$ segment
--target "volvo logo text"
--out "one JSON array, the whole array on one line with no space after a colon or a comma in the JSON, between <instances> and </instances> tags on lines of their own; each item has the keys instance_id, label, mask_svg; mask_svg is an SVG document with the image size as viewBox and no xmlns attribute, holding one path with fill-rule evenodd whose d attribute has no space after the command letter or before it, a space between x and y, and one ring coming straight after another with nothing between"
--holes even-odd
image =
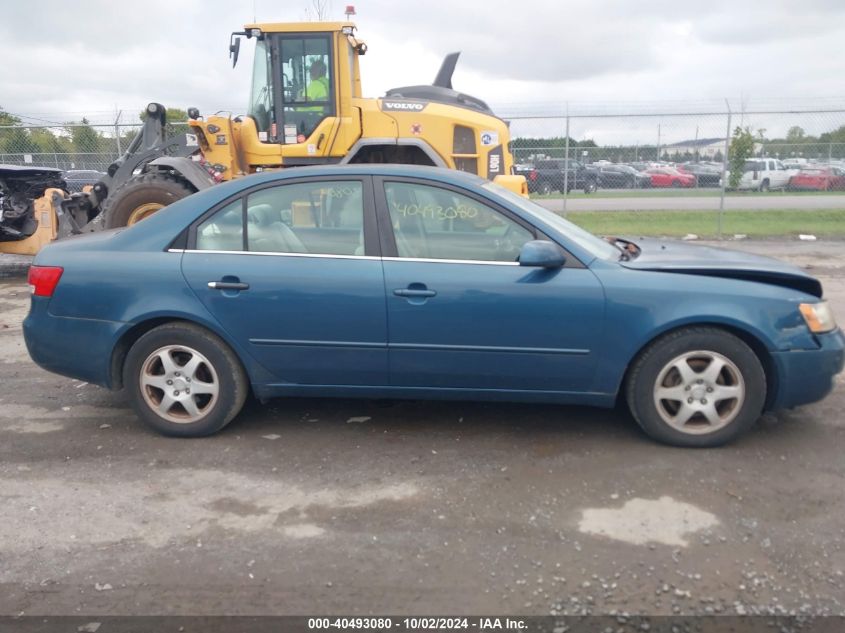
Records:
<instances>
[{"instance_id":1,"label":"volvo logo text","mask_svg":"<svg viewBox=\"0 0 845 633\"><path fill-rule=\"evenodd\" d=\"M405 111L411 111L418 112L423 110L426 104L422 103L387 101L382 101L382 110Z\"/></svg>"}]
</instances>

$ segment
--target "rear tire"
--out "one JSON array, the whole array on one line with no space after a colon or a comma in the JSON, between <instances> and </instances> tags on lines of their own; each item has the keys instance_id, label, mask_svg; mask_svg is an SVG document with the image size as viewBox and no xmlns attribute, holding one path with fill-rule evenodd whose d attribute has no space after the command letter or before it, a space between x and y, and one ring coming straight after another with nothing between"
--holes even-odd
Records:
<instances>
[{"instance_id":1,"label":"rear tire","mask_svg":"<svg viewBox=\"0 0 845 633\"><path fill-rule=\"evenodd\" d=\"M584 193L589 194L594 193L597 189L597 183L593 180L588 180L584 186Z\"/></svg>"},{"instance_id":2,"label":"rear tire","mask_svg":"<svg viewBox=\"0 0 845 633\"><path fill-rule=\"evenodd\" d=\"M768 192L770 189L770 184L768 180L763 180L760 185L759 187L759 191L762 192Z\"/></svg>"},{"instance_id":3,"label":"rear tire","mask_svg":"<svg viewBox=\"0 0 845 633\"><path fill-rule=\"evenodd\" d=\"M548 183L542 183L539 188L539 193L542 195L550 195L552 192L552 188L550 184Z\"/></svg>"},{"instance_id":4,"label":"rear tire","mask_svg":"<svg viewBox=\"0 0 845 633\"><path fill-rule=\"evenodd\" d=\"M155 171L134 176L106 197L104 212L106 228L117 228L127 226L148 217L160 209L192 194L196 191L185 180L173 175Z\"/></svg>"},{"instance_id":5,"label":"rear tire","mask_svg":"<svg viewBox=\"0 0 845 633\"><path fill-rule=\"evenodd\" d=\"M153 329L138 339L128 352L123 370L123 380L133 407L141 420L154 430L164 435L180 437L200 437L210 435L222 429L240 412L249 390L246 374L238 358L224 341L210 332L193 324L179 322L166 324Z\"/></svg>"},{"instance_id":6,"label":"rear tire","mask_svg":"<svg viewBox=\"0 0 845 633\"><path fill-rule=\"evenodd\" d=\"M753 350L739 338L723 330L709 327L691 327L672 332L654 341L633 362L625 384L626 399L633 417L646 433L659 442L682 447L715 447L731 441L749 429L761 415L766 397L766 379L763 367Z\"/></svg>"}]
</instances>

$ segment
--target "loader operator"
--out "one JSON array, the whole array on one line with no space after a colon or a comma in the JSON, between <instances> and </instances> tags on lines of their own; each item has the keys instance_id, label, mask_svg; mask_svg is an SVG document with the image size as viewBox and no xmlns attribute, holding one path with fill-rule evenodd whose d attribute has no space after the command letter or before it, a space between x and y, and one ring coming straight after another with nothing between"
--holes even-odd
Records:
<instances>
[{"instance_id":1,"label":"loader operator","mask_svg":"<svg viewBox=\"0 0 845 633\"><path fill-rule=\"evenodd\" d=\"M304 91L299 96L306 101L313 101L321 102L329 100L329 87L328 80L326 76L326 66L324 62L318 59L312 63L309 70L310 80ZM320 106L312 106L301 110L318 111L323 110Z\"/></svg>"},{"instance_id":2,"label":"loader operator","mask_svg":"<svg viewBox=\"0 0 845 633\"><path fill-rule=\"evenodd\" d=\"M313 61L309 69L310 80L305 88L298 93L298 101L313 102L327 102L329 98L329 82L326 76L326 64L320 59ZM298 142L302 142L302 138L310 136L319 123L327 114L325 105L313 105L309 106L297 105L294 109L298 115L297 122Z\"/></svg>"},{"instance_id":3,"label":"loader operator","mask_svg":"<svg viewBox=\"0 0 845 633\"><path fill-rule=\"evenodd\" d=\"M327 101L329 97L329 89L328 80L326 76L326 64L321 60L316 60L311 66L309 71L311 80L306 89L306 99L310 101Z\"/></svg>"}]
</instances>

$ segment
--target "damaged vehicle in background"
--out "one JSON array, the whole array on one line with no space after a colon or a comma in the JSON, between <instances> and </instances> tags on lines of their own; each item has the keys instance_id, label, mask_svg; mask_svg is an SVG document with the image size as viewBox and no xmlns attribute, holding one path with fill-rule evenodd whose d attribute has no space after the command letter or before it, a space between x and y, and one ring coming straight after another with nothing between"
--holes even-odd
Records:
<instances>
[{"instance_id":1,"label":"damaged vehicle in background","mask_svg":"<svg viewBox=\"0 0 845 633\"><path fill-rule=\"evenodd\" d=\"M798 406L825 398L842 366L845 343L818 280L796 267L769 258L679 242L597 237L527 199L475 175L429 167L363 164L298 168L241 178L185 198L131 227L57 242L41 250L30 270L31 306L23 327L29 355L45 369L104 387L124 388L140 419L160 433L190 438L219 432L239 413L249 392L259 399L299 396L523 401L612 407L623 401L646 434L676 446L704 447L724 444L750 428L764 411Z\"/></svg>"},{"instance_id":2,"label":"damaged vehicle in background","mask_svg":"<svg viewBox=\"0 0 845 633\"><path fill-rule=\"evenodd\" d=\"M30 253L28 248L17 249L10 242L21 242L40 232L42 236L42 246L56 237L57 227L53 226L52 212L46 202L45 191L54 190L60 193L67 188L61 170L52 168L9 165L0 165L0 242L6 242L1 251L5 253ZM38 209L37 199L46 208Z\"/></svg>"}]
</instances>

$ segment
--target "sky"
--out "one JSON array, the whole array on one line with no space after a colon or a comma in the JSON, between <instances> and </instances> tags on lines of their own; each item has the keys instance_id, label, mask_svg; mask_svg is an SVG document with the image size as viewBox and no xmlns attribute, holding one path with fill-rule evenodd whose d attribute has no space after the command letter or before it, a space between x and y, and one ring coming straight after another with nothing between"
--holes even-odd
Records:
<instances>
[{"instance_id":1,"label":"sky","mask_svg":"<svg viewBox=\"0 0 845 633\"><path fill-rule=\"evenodd\" d=\"M392 87L430 82L447 52L462 51L453 82L455 88L489 102L497 113L507 117L580 113L722 111L728 98L733 109L797 109L845 107L845 3L841 0L708 0L702 3L654 0L522 0L428 0L424 3L401 0L358 0L354 20L370 50L361 62L364 95L376 98ZM253 43L244 42L238 67L233 70L227 52L229 33L252 21L302 21L316 18L313 0L145 0L144 4L97 0L32 0L5 4L0 25L0 107L33 123L87 118L94 121L111 121L120 110L130 119L153 99L172 107L198 106L205 113L221 110L243 113L247 99ZM648 119L628 121L622 138L618 122L574 119L573 137L617 136L619 141L655 142L656 122ZM700 137L723 134L724 117L703 118L699 124L687 119L667 119L661 132L668 141L689 137L696 126ZM515 134L546 133L560 121L515 120ZM340 20L347 2L327 1L329 19ZM804 128L827 129L835 120L808 116ZM760 127L787 126L791 121L760 121Z\"/></svg>"}]
</instances>

